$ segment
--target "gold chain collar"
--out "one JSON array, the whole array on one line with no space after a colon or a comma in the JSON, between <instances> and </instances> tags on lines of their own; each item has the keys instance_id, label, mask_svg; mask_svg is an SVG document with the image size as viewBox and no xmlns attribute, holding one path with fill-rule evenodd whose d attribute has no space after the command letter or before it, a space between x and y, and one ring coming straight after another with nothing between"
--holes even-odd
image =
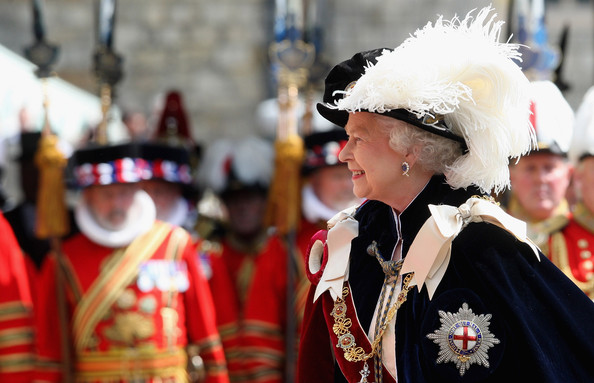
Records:
<instances>
[{"instance_id":1,"label":"gold chain collar","mask_svg":"<svg viewBox=\"0 0 594 383\"><path fill-rule=\"evenodd\" d=\"M345 285L342 291L342 298L337 298L334 303L334 307L331 313L334 319L333 332L338 336L338 343L335 347L341 347L344 353L344 357L347 361L352 362L366 361L374 356L377 352L378 346L389 324L393 319L397 311L407 299L407 295L410 289L409 285L413 277L414 273L408 273L404 277L402 289L397 298L396 302L390 307L385 321L382 325L377 336L373 339L371 351L368 355L364 349L356 344L355 337L351 334L350 329L352 325L351 319L346 317L347 306L345 300L349 293L349 287Z\"/></svg>"}]
</instances>

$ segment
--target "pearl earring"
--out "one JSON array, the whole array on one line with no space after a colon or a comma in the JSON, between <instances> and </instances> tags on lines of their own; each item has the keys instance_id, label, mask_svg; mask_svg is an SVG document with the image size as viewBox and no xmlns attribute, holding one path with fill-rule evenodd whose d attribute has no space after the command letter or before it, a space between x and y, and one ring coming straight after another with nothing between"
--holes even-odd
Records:
<instances>
[{"instance_id":1,"label":"pearl earring","mask_svg":"<svg viewBox=\"0 0 594 383\"><path fill-rule=\"evenodd\" d=\"M401 166L403 173L401 174L408 177L409 176L410 166L408 163L409 162L404 161Z\"/></svg>"}]
</instances>

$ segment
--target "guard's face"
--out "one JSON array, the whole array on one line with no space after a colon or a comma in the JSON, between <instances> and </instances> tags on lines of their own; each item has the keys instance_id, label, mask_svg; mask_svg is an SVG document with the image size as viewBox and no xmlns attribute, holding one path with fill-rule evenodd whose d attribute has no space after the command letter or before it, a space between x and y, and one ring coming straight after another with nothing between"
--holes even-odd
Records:
<instances>
[{"instance_id":1,"label":"guard's face","mask_svg":"<svg viewBox=\"0 0 594 383\"><path fill-rule=\"evenodd\" d=\"M310 179L310 183L315 194L322 203L333 210L340 211L354 205L358 200L353 191L353 184L351 172L346 164L323 167L314 171Z\"/></svg>"},{"instance_id":2,"label":"guard's face","mask_svg":"<svg viewBox=\"0 0 594 383\"><path fill-rule=\"evenodd\" d=\"M571 174L571 167L565 159L558 155L547 153L536 153L522 158L518 163L510 167L511 192L515 195L520 204L530 216L534 220L543 220L549 218L554 214L556 209L565 197L566 192L569 185Z\"/></svg>"},{"instance_id":3,"label":"guard's face","mask_svg":"<svg viewBox=\"0 0 594 383\"><path fill-rule=\"evenodd\" d=\"M148 193L155 205L158 219L166 221L171 214L178 200L182 195L182 190L179 184L177 184L161 180L147 180L141 182L143 190Z\"/></svg>"},{"instance_id":4,"label":"guard's face","mask_svg":"<svg viewBox=\"0 0 594 383\"><path fill-rule=\"evenodd\" d=\"M96 222L102 227L109 230L119 230L124 226L127 220L129 211L134 201L134 197L139 188L138 184L109 184L111 185L90 186L84 190L83 196Z\"/></svg>"},{"instance_id":5,"label":"guard's face","mask_svg":"<svg viewBox=\"0 0 594 383\"><path fill-rule=\"evenodd\" d=\"M231 231L237 236L248 239L260 233L264 225L264 218L267 205L267 199L265 194L261 192L247 191L236 191L226 195L223 200L227 209L229 221L228 223Z\"/></svg>"},{"instance_id":6,"label":"guard's face","mask_svg":"<svg viewBox=\"0 0 594 383\"><path fill-rule=\"evenodd\" d=\"M389 145L389 130L386 123L395 124L397 120L367 112L349 113L349 119L345 129L350 138L339 156L340 161L347 163L352 175L354 186L354 193L357 197L362 198L378 200L394 206L393 201L398 193L398 184L402 176L400 165L404 160L403 156L395 152Z\"/></svg>"},{"instance_id":7,"label":"guard's face","mask_svg":"<svg viewBox=\"0 0 594 383\"><path fill-rule=\"evenodd\" d=\"M586 206L591 212L594 212L594 157L590 156L581 161L581 163L577 166L576 171L576 187L578 190L579 196Z\"/></svg>"}]
</instances>

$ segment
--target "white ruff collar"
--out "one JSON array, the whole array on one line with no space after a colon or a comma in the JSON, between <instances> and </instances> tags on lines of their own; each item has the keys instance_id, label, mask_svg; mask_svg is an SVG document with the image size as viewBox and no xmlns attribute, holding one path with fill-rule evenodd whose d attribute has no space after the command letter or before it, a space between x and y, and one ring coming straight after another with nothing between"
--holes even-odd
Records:
<instances>
[{"instance_id":1,"label":"white ruff collar","mask_svg":"<svg viewBox=\"0 0 594 383\"><path fill-rule=\"evenodd\" d=\"M175 203L168 215L165 217L161 217L157 214L157 219L164 221L171 224L175 226L179 226L183 227L188 217L189 207L187 201L183 197L179 197L175 202Z\"/></svg>"},{"instance_id":2,"label":"white ruff collar","mask_svg":"<svg viewBox=\"0 0 594 383\"><path fill-rule=\"evenodd\" d=\"M305 185L302 190L302 209L304 217L310 222L314 223L320 221L328 221L333 217L339 212L324 204L315 194L311 185Z\"/></svg>"},{"instance_id":3,"label":"white ruff collar","mask_svg":"<svg viewBox=\"0 0 594 383\"><path fill-rule=\"evenodd\" d=\"M116 248L128 245L138 236L147 232L154 224L156 217L156 209L150 197L146 192L139 190L134 197L134 201L128 213L125 224L122 229L115 231L109 230L102 227L96 222L83 198L81 198L75 209L75 219L82 233L92 241L105 247Z\"/></svg>"}]
</instances>

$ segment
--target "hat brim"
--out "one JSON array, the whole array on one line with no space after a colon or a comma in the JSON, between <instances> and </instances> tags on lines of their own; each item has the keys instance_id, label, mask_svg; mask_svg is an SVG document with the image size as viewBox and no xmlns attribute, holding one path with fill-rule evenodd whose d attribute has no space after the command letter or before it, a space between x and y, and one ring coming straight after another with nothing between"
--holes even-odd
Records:
<instances>
[{"instance_id":1,"label":"hat brim","mask_svg":"<svg viewBox=\"0 0 594 383\"><path fill-rule=\"evenodd\" d=\"M323 103L317 103L316 107L321 116L334 124L344 128L348 120L348 112L329 107Z\"/></svg>"},{"instance_id":2,"label":"hat brim","mask_svg":"<svg viewBox=\"0 0 594 383\"><path fill-rule=\"evenodd\" d=\"M461 145L463 150L467 150L466 142L464 138L456 135L448 128L439 124L425 124L422 119L418 118L413 114L404 109L397 109L378 114L394 118L411 124L428 132L459 142ZM329 121L344 128L348 121L348 117L349 113L346 111L328 107L326 104L318 103L316 107L320 114Z\"/></svg>"},{"instance_id":3,"label":"hat brim","mask_svg":"<svg viewBox=\"0 0 594 383\"><path fill-rule=\"evenodd\" d=\"M557 155L566 158L568 157L568 153L560 148L557 142L552 142L552 144L547 143L543 142L537 142L537 145L535 149L530 151L527 155L534 154L545 153Z\"/></svg>"}]
</instances>

